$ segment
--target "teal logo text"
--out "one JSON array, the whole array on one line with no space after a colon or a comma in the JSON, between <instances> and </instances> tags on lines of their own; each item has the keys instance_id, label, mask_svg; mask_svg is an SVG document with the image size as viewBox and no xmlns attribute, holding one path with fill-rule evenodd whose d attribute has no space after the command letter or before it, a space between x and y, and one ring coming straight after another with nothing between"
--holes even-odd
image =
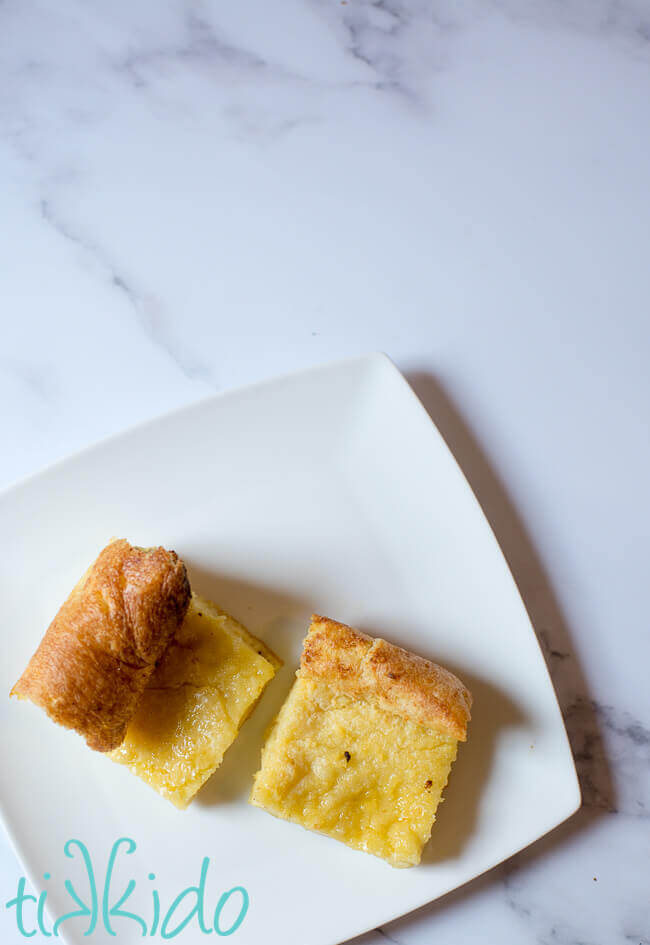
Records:
<instances>
[{"instance_id":1,"label":"teal logo text","mask_svg":"<svg viewBox=\"0 0 650 945\"><path fill-rule=\"evenodd\" d=\"M123 889L114 889L113 875L118 857L133 854L136 849L136 841L125 836L115 841L111 849L103 882L99 885L88 848L81 840L71 839L64 844L65 857L81 859L88 886L85 896L80 895L70 880L65 878L63 885L74 907L58 917L49 928L45 915L47 890L41 891L38 897L26 892L26 881L24 877L19 880L16 895L5 904L7 909L14 909L17 928L22 937L31 938L39 933L45 937L58 937L61 926L72 919L87 919L84 936L90 936L100 924L109 935L118 936L124 931L139 931L140 936L173 939L189 927L206 935L231 936L241 925L249 909L249 894L243 886L235 886L220 893L213 910L206 902L210 859L206 857L202 860L198 883L181 890L169 905L163 910L159 892L153 885L150 889L151 908L145 916L129 910L128 902L136 888L136 880L131 878ZM150 884L156 880L156 874L149 873L146 880ZM52 877L50 873L44 873L44 880L49 881Z\"/></svg>"}]
</instances>

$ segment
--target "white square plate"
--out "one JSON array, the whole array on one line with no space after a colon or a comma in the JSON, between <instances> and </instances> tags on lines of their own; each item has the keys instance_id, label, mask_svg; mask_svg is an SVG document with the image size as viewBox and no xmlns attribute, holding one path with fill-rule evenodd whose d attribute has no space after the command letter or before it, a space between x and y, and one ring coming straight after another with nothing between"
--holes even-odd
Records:
<instances>
[{"instance_id":1,"label":"white square plate","mask_svg":"<svg viewBox=\"0 0 650 945\"><path fill-rule=\"evenodd\" d=\"M243 885L251 898L248 913L231 940L242 945L332 945L406 913L482 873L553 828L578 808L580 799L574 766L556 699L527 614L495 538L452 455L404 379L384 355L372 355L218 396L141 426L75 456L10 489L0 497L0 530L4 546L0 591L2 615L0 800L7 830L34 886L46 890L52 916L74 909L63 882L69 878L82 898L89 893L81 856L64 857L63 844L72 837L86 843L97 880L100 910L106 864L113 841L128 836L138 843L134 854L119 854L109 901L114 902L131 878L137 886L123 908L139 914L151 928L155 887L164 913L180 890L198 882L204 856L210 859L205 892L207 923L224 891ZM286 663L216 774L183 814L120 766L87 749L81 738L52 724L38 708L6 698L62 600L103 545L113 536L175 548L186 562L194 588L234 614L275 649ZM246 803L266 728L289 690L312 610L323 613L400 644L453 669L473 691L474 705L468 743L462 746L422 866L404 871L270 816ZM118 943L140 942L142 932L133 919L113 919ZM60 930L70 944L81 945L88 918L65 922ZM206 941L194 918L178 938L187 942ZM91 942L111 943L100 916ZM220 920L224 930L237 912L235 895Z\"/></svg>"}]
</instances>

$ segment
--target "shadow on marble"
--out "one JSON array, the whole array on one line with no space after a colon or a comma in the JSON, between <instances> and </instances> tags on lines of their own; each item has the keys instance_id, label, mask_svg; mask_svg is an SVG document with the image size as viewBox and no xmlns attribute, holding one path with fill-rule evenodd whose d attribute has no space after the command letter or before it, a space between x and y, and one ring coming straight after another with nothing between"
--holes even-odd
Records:
<instances>
[{"instance_id":1,"label":"shadow on marble","mask_svg":"<svg viewBox=\"0 0 650 945\"><path fill-rule=\"evenodd\" d=\"M185 557L185 561L192 586L200 595L209 599L241 621L250 631L264 640L284 663L265 691L258 705L225 755L216 777L212 777L197 794L195 803L209 806L236 802L247 796L252 786L254 774L259 767L264 734L283 703L293 682L301 642L305 632L305 612L309 613L309 605L295 596L280 590L246 582L237 577L204 570Z\"/></svg>"},{"instance_id":2,"label":"shadow on marble","mask_svg":"<svg viewBox=\"0 0 650 945\"><path fill-rule=\"evenodd\" d=\"M593 816L617 810L617 799L609 761L605 751L599 710L590 693L571 639L570 632L547 575L518 512L479 444L478 438L463 419L438 379L428 373L414 372L406 375L409 382L433 420L467 478L494 532L510 568L538 637L560 705L574 756L581 787L584 808L588 808Z\"/></svg>"}]
</instances>

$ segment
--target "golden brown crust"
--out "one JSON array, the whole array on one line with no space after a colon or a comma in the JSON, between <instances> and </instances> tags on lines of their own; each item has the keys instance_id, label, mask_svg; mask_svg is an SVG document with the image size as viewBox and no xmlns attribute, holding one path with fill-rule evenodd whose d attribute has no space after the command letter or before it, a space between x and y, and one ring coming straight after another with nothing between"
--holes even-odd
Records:
<instances>
[{"instance_id":1,"label":"golden brown crust","mask_svg":"<svg viewBox=\"0 0 650 945\"><path fill-rule=\"evenodd\" d=\"M148 549L134 547L124 540L114 540L104 549L62 605L21 677L10 693L31 701L43 708L54 721L83 735L91 748L101 751L111 751L120 744L155 665L183 620L190 600L190 589L185 567L176 554L161 547Z\"/></svg>"},{"instance_id":2,"label":"golden brown crust","mask_svg":"<svg viewBox=\"0 0 650 945\"><path fill-rule=\"evenodd\" d=\"M374 697L385 709L464 741L471 708L471 694L459 679L447 670L419 656L378 638L374 639L351 627L314 614L310 628L305 640L299 674L304 677L322 678L333 687L357 697Z\"/></svg>"}]
</instances>

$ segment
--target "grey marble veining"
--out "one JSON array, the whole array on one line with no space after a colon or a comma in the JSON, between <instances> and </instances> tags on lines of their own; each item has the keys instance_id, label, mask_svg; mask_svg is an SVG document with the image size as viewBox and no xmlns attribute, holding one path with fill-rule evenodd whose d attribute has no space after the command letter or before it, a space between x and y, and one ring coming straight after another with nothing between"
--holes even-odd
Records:
<instances>
[{"instance_id":1,"label":"grey marble veining","mask_svg":"<svg viewBox=\"0 0 650 945\"><path fill-rule=\"evenodd\" d=\"M175 329L171 319L165 317L162 303L153 295L142 291L131 281L131 277L119 270L108 257L105 250L91 240L71 230L58 215L49 201L42 198L40 207L42 219L62 237L78 249L82 257L96 272L103 273L106 283L120 293L128 304L147 339L162 350L189 380L199 380L214 386L214 378L210 364L202 360L200 355L187 349L181 334Z\"/></svg>"}]
</instances>

